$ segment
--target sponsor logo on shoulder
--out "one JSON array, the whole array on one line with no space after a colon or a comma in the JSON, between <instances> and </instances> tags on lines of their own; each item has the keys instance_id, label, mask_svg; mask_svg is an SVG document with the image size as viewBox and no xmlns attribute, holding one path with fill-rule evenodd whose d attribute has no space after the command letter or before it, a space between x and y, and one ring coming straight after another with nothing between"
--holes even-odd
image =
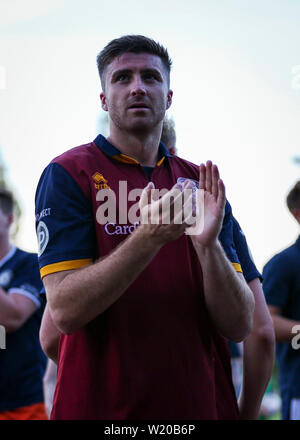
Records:
<instances>
[{"instance_id":1,"label":"sponsor logo on shoulder","mask_svg":"<svg viewBox=\"0 0 300 440\"><path fill-rule=\"evenodd\" d=\"M36 215L36 220L37 222L41 220L43 217L50 216L51 214L51 208L47 208L45 209L44 209L39 213Z\"/></svg>"},{"instance_id":2,"label":"sponsor logo on shoulder","mask_svg":"<svg viewBox=\"0 0 300 440\"><path fill-rule=\"evenodd\" d=\"M41 256L43 253L49 241L49 233L48 229L46 225L43 221L40 221L37 227L37 231L38 245L39 248L38 252L38 256Z\"/></svg>"}]
</instances>

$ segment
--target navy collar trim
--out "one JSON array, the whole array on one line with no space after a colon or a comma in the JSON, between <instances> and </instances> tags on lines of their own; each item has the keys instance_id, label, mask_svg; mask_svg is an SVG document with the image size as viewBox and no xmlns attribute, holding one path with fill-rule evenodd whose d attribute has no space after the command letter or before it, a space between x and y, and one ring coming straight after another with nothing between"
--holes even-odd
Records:
<instances>
[{"instance_id":1,"label":"navy collar trim","mask_svg":"<svg viewBox=\"0 0 300 440\"><path fill-rule=\"evenodd\" d=\"M118 156L122 155L121 151L119 150L115 147L109 142L107 140L103 135L99 134L95 139L94 142L100 149L110 157ZM159 161L164 157L173 157L171 153L170 153L165 145L161 142L160 141L159 148L158 161Z\"/></svg>"}]
</instances>

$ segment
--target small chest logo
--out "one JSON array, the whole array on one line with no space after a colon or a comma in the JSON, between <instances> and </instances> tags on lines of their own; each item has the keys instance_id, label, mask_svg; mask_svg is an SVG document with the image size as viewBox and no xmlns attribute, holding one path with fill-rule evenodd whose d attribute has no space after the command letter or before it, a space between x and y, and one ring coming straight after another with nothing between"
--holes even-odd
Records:
<instances>
[{"instance_id":1,"label":"small chest logo","mask_svg":"<svg viewBox=\"0 0 300 440\"><path fill-rule=\"evenodd\" d=\"M97 172L96 171L92 177L94 182L94 185L97 190L106 189L110 189L110 188L107 183L108 182L101 173Z\"/></svg>"}]
</instances>

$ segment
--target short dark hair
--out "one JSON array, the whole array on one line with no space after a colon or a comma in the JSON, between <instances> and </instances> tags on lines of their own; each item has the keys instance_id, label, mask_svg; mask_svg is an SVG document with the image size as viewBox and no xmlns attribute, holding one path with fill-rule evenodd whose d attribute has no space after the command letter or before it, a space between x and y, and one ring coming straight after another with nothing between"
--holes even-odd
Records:
<instances>
[{"instance_id":1,"label":"short dark hair","mask_svg":"<svg viewBox=\"0 0 300 440\"><path fill-rule=\"evenodd\" d=\"M0 188L0 208L3 212L4 214L8 215L13 213L14 203L14 201L12 193L4 188Z\"/></svg>"},{"instance_id":2,"label":"short dark hair","mask_svg":"<svg viewBox=\"0 0 300 440\"><path fill-rule=\"evenodd\" d=\"M294 186L290 192L288 194L286 200L288 208L289 209L291 213L296 209L300 209L300 181L298 181Z\"/></svg>"},{"instance_id":3,"label":"short dark hair","mask_svg":"<svg viewBox=\"0 0 300 440\"><path fill-rule=\"evenodd\" d=\"M106 68L113 60L115 58L125 53L146 53L158 56L162 61L169 75L171 69L172 61L169 56L167 49L165 48L159 43L149 38L142 35L126 35L113 40L108 43L97 56L97 65L102 87L104 86L103 76Z\"/></svg>"}]
</instances>

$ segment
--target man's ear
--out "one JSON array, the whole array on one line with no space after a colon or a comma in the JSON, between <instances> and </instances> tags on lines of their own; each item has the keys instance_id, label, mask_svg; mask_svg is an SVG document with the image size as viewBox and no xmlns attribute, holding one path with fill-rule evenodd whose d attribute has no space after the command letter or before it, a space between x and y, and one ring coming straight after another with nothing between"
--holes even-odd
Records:
<instances>
[{"instance_id":1,"label":"man's ear","mask_svg":"<svg viewBox=\"0 0 300 440\"><path fill-rule=\"evenodd\" d=\"M100 97L102 109L105 111L108 111L108 109L106 101L106 97L104 93L102 92L101 91Z\"/></svg>"},{"instance_id":2,"label":"man's ear","mask_svg":"<svg viewBox=\"0 0 300 440\"><path fill-rule=\"evenodd\" d=\"M292 213L294 217L300 225L300 209L296 209L298 208L294 209L293 208Z\"/></svg>"},{"instance_id":3,"label":"man's ear","mask_svg":"<svg viewBox=\"0 0 300 440\"><path fill-rule=\"evenodd\" d=\"M167 102L166 109L169 109L172 103L173 91L171 90L169 90L167 97Z\"/></svg>"}]
</instances>

